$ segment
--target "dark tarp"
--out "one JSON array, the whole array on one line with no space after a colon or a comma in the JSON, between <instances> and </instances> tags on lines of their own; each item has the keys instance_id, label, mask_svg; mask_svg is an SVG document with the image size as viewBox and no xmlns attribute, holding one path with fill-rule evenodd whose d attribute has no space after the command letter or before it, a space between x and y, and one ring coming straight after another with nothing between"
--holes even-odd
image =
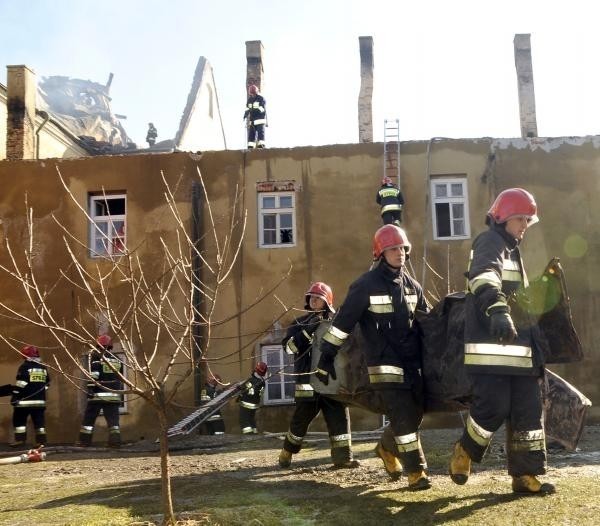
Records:
<instances>
[{"instance_id":1,"label":"dark tarp","mask_svg":"<svg viewBox=\"0 0 600 526\"><path fill-rule=\"evenodd\" d=\"M469 379L463 364L464 354L464 293L454 293L447 296L434 307L430 313L422 313L417 317L423 333L423 374L425 385L425 407L427 412L444 411L455 411L468 409L471 388ZM554 258L548 265L542 276L531 283L528 296L514 299L518 303L515 308L525 309L530 313L532 322L538 324L538 344L545 354L547 363L563 363L581 360L583 356L581 344L573 327L565 280L558 258ZM336 357L337 379L326 386L312 375L311 383L316 391L333 397L349 404L359 406L377 413L384 413L378 393L369 387L366 363L361 349L368 345L357 326ZM591 405L589 400L564 380L550 371L546 371L543 393L546 412L546 432L548 437L571 449L575 447L583 428L587 408ZM313 371L316 367L320 354L318 348L320 339L328 327L325 323L317 330L313 356Z\"/></svg>"}]
</instances>

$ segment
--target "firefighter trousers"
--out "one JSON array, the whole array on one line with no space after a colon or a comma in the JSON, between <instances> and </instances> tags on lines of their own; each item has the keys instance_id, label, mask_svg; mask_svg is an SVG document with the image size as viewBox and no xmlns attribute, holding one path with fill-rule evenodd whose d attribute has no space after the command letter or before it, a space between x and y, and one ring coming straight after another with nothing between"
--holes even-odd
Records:
<instances>
[{"instance_id":1,"label":"firefighter trousers","mask_svg":"<svg viewBox=\"0 0 600 526\"><path fill-rule=\"evenodd\" d=\"M494 433L506 421L506 444L508 471L510 476L541 475L546 472L546 453L542 411L541 387L537 376L498 375L490 374L474 374L470 376L473 384L473 398L467 423L460 442L473 461L480 462L485 455Z\"/></svg>"},{"instance_id":2,"label":"firefighter trousers","mask_svg":"<svg viewBox=\"0 0 600 526\"><path fill-rule=\"evenodd\" d=\"M46 440L45 419L45 407L37 407L31 406L27 407L15 406L13 410L13 416L14 438L15 442L25 442L27 433L27 422L28 416L30 416L34 425L36 436L36 443L41 444L45 444Z\"/></svg>"},{"instance_id":3,"label":"firefighter trousers","mask_svg":"<svg viewBox=\"0 0 600 526\"><path fill-rule=\"evenodd\" d=\"M207 435L223 434L225 431L225 424L220 411L210 417L205 423L205 427Z\"/></svg>"},{"instance_id":4,"label":"firefighter trousers","mask_svg":"<svg viewBox=\"0 0 600 526\"><path fill-rule=\"evenodd\" d=\"M256 413L257 409L252 409L240 406L239 419L240 426L242 434L257 434L256 419Z\"/></svg>"},{"instance_id":5,"label":"firefighter trousers","mask_svg":"<svg viewBox=\"0 0 600 526\"><path fill-rule=\"evenodd\" d=\"M414 473L419 472L427 468L426 460L421 445L419 435L419 429L423 416L423 398L420 386L416 386L410 389L387 388L379 391L390 425L386 427L380 440L382 448L398 457L406 473Z\"/></svg>"},{"instance_id":6,"label":"firefighter trousers","mask_svg":"<svg viewBox=\"0 0 600 526\"><path fill-rule=\"evenodd\" d=\"M331 457L334 464L342 464L352 460L351 445L351 436L349 412L347 407L343 403L315 393L313 397L306 399L296 399L296 406L290 424L289 430L285 438L283 448L290 453L298 453L301 449L303 440L310 424L321 410L327 426L331 445Z\"/></svg>"},{"instance_id":7,"label":"firefighter trousers","mask_svg":"<svg viewBox=\"0 0 600 526\"><path fill-rule=\"evenodd\" d=\"M265 148L265 124L252 124L247 128L248 146L249 149L256 148Z\"/></svg>"},{"instance_id":8,"label":"firefighter trousers","mask_svg":"<svg viewBox=\"0 0 600 526\"><path fill-rule=\"evenodd\" d=\"M390 211L387 211L382 213L382 220L384 224L385 225L390 224L394 224L398 225L398 223L401 223L401 213L403 213L399 210L394 210Z\"/></svg>"},{"instance_id":9,"label":"firefighter trousers","mask_svg":"<svg viewBox=\"0 0 600 526\"><path fill-rule=\"evenodd\" d=\"M112 446L117 446L121 444L119 421L119 403L92 403L88 402L84 415L80 432L79 440L82 444L87 445L91 444L95 423L100 411L102 410L109 432L108 444Z\"/></svg>"}]
</instances>

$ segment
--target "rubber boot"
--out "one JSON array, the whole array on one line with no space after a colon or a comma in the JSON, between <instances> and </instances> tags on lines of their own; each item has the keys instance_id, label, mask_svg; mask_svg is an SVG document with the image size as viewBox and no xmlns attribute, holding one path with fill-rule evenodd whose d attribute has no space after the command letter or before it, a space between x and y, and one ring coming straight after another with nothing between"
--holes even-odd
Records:
<instances>
[{"instance_id":1,"label":"rubber boot","mask_svg":"<svg viewBox=\"0 0 600 526\"><path fill-rule=\"evenodd\" d=\"M121 446L121 436L119 432L110 431L108 441L108 447L111 448L120 448Z\"/></svg>"},{"instance_id":2,"label":"rubber boot","mask_svg":"<svg viewBox=\"0 0 600 526\"><path fill-rule=\"evenodd\" d=\"M36 438L35 436L36 444L36 448L38 448L42 446L45 446L47 441L47 436L45 432L40 432L42 433L36 433Z\"/></svg>"},{"instance_id":3,"label":"rubber boot","mask_svg":"<svg viewBox=\"0 0 600 526\"><path fill-rule=\"evenodd\" d=\"M400 479L402 472L402 466L399 460L396 456L389 452L384 449L381 443L378 443L374 451L377 456L383 461L385 469L388 474L392 480L396 481Z\"/></svg>"},{"instance_id":4,"label":"rubber boot","mask_svg":"<svg viewBox=\"0 0 600 526\"><path fill-rule=\"evenodd\" d=\"M431 486L431 482L427 475L423 470L418 472L408 473L407 477L408 479L408 489L412 491L416 491L429 489Z\"/></svg>"},{"instance_id":5,"label":"rubber boot","mask_svg":"<svg viewBox=\"0 0 600 526\"><path fill-rule=\"evenodd\" d=\"M525 475L521 476L513 476L512 487L513 492L519 494L532 494L545 495L555 493L555 486L550 483L541 483L534 475Z\"/></svg>"},{"instance_id":6,"label":"rubber boot","mask_svg":"<svg viewBox=\"0 0 600 526\"><path fill-rule=\"evenodd\" d=\"M279 455L278 460L279 466L282 468L289 468L291 465L292 457L292 453L284 449L282 449Z\"/></svg>"},{"instance_id":7,"label":"rubber boot","mask_svg":"<svg viewBox=\"0 0 600 526\"><path fill-rule=\"evenodd\" d=\"M14 441L8 444L10 448L18 448L25 447L26 445L26 433L15 433L14 436Z\"/></svg>"},{"instance_id":8,"label":"rubber boot","mask_svg":"<svg viewBox=\"0 0 600 526\"><path fill-rule=\"evenodd\" d=\"M450 461L449 472L453 482L459 485L463 485L467 482L471 469L471 458L459 442L456 441Z\"/></svg>"},{"instance_id":9,"label":"rubber boot","mask_svg":"<svg viewBox=\"0 0 600 526\"><path fill-rule=\"evenodd\" d=\"M87 447L91 446L92 440L92 434L88 433L81 433L80 431L79 437L75 444L76 447Z\"/></svg>"}]
</instances>

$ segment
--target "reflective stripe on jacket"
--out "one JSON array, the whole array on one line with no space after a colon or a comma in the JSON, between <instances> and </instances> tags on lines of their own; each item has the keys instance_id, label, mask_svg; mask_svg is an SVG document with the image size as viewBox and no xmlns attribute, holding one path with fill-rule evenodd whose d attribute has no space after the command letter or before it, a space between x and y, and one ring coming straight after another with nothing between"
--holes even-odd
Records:
<instances>
[{"instance_id":1,"label":"reflective stripe on jacket","mask_svg":"<svg viewBox=\"0 0 600 526\"><path fill-rule=\"evenodd\" d=\"M517 242L506 233L502 225L493 225L489 230L479 235L473 243L469 265L465 311L465 364L469 372L474 373L516 374L523 375L538 374L543 361L542 353L538 351L534 341L536 330L527 311L527 298L526 294L528 283ZM490 315L496 309L509 311L515 325L518 335L511 345L502 345L493 339L490 332Z\"/></svg>"},{"instance_id":2,"label":"reflective stripe on jacket","mask_svg":"<svg viewBox=\"0 0 600 526\"><path fill-rule=\"evenodd\" d=\"M11 405L21 407L45 407L46 403L46 390L49 388L50 378L47 368L37 359L26 359L20 366L17 372L15 385L12 392Z\"/></svg>"},{"instance_id":3,"label":"reflective stripe on jacket","mask_svg":"<svg viewBox=\"0 0 600 526\"><path fill-rule=\"evenodd\" d=\"M367 343L363 348L369 372L369 380L374 388L382 388L390 386L411 386L410 378L414 375L420 375L421 361L421 345L420 336L415 322L415 313L417 309L426 312L428 308L421 286L405 272L396 272L384 263L380 263L376 268L364 274L351 285L346 298L321 343L321 352L335 354L352 331L355 325L359 323L363 337Z\"/></svg>"},{"instance_id":4,"label":"reflective stripe on jacket","mask_svg":"<svg viewBox=\"0 0 600 526\"><path fill-rule=\"evenodd\" d=\"M383 185L378 191L376 195L376 201L381 207L381 214L391 211L401 211L404 200L401 191L394 185Z\"/></svg>"},{"instance_id":5,"label":"reflective stripe on jacket","mask_svg":"<svg viewBox=\"0 0 600 526\"><path fill-rule=\"evenodd\" d=\"M261 398L265 385L265 379L256 373L254 373L245 381L242 392L239 397L239 402L241 406L250 409L259 409Z\"/></svg>"},{"instance_id":6,"label":"reflective stripe on jacket","mask_svg":"<svg viewBox=\"0 0 600 526\"><path fill-rule=\"evenodd\" d=\"M266 100L260 95L258 94L254 96L251 96L247 99L246 110L244 114L244 118L247 118L250 124L254 125L265 124L266 122Z\"/></svg>"}]
</instances>

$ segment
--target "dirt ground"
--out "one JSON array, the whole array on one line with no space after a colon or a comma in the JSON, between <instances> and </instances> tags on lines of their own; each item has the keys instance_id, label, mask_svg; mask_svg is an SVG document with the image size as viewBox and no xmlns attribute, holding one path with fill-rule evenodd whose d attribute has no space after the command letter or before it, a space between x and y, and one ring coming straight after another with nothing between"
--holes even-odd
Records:
<instances>
[{"instance_id":1,"label":"dirt ground","mask_svg":"<svg viewBox=\"0 0 600 526\"><path fill-rule=\"evenodd\" d=\"M310 433L304 450L294 457L291 469L279 469L276 458L282 445L282 435L261 434L249 437L226 435L218 437L196 435L171 441L174 505L182 524L331 525L412 523L431 524L451 523L456 524L596 524L600 513L600 426L587 426L576 451L550 450L548 480L556 483L558 491L555 496L528 500L528 508L541 510L533 516L523 515L523 507L510 493L510 479L506 473L502 433L498 433L483 464L476 466L467 486L455 486L446 474L451 445L460 435L461 429L423 430L422 441L429 463L433 489L418 494L405 491L406 479L395 482L390 481L372 450L380 433L353 433L353 449L361 467L351 470L334 470L330 465L328 439L324 433ZM50 446L45 462L0 467L0 525L84 524L147 525L160 521L160 470L157 443L145 442L126 445L119 451L97 448L85 450ZM2 449L1 456L14 454Z\"/></svg>"}]
</instances>

